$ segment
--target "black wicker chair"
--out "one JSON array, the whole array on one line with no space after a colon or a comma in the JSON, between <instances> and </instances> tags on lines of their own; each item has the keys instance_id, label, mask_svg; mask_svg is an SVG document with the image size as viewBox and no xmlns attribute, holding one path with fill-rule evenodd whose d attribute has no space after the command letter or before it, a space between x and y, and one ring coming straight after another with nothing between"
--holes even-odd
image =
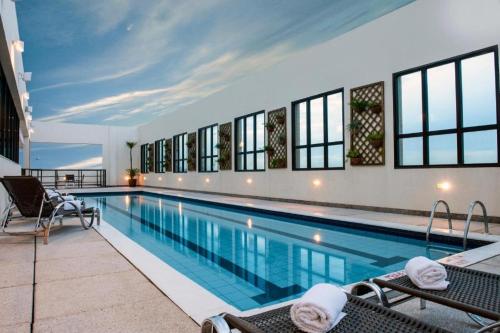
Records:
<instances>
[{"instance_id":1,"label":"black wicker chair","mask_svg":"<svg viewBox=\"0 0 500 333\"><path fill-rule=\"evenodd\" d=\"M343 311L347 314L329 333L364 333L385 332L412 333L421 332L444 333L449 331L424 323L416 319L347 293L348 301ZM285 306L280 308L252 316L248 317L239 317L229 314L224 314L206 319L202 324L201 333L208 333L215 332L220 333L228 333L233 329L237 329L244 333L295 333L302 332L293 323L290 317L290 306Z\"/></svg>"},{"instance_id":2,"label":"black wicker chair","mask_svg":"<svg viewBox=\"0 0 500 333\"><path fill-rule=\"evenodd\" d=\"M48 196L43 186L37 178L30 176L7 176L3 178L0 178L0 182L4 187L8 193L10 202L1 222L2 231L11 234L37 234L42 231L44 243L47 244L50 231L52 224L58 219L61 225L63 218L67 216L75 216L79 217L81 224L84 229L89 229L92 225L96 217L99 225L100 219L100 213L97 208L89 207L85 207L83 202L80 208L74 203L70 201L62 201L57 198L51 200ZM11 210L16 206L23 218L35 218L34 229L32 232L8 232L4 230L11 215ZM65 209L66 205L71 205L72 209ZM84 217L91 217L89 221Z\"/></svg>"},{"instance_id":3,"label":"black wicker chair","mask_svg":"<svg viewBox=\"0 0 500 333\"><path fill-rule=\"evenodd\" d=\"M500 275L464 268L444 264L450 283L447 289L442 291L420 289L412 283L408 276L405 275L391 280L373 279L373 282L381 288L387 288L401 292L409 295L464 311L475 321L482 325L486 324L479 318L475 316L479 316L496 321L500 321Z\"/></svg>"}]
</instances>

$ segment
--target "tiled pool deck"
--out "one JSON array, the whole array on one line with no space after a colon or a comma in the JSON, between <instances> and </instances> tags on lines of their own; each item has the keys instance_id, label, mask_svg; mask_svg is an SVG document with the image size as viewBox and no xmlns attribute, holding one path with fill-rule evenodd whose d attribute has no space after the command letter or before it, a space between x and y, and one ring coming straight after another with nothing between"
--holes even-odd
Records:
<instances>
[{"instance_id":1,"label":"tiled pool deck","mask_svg":"<svg viewBox=\"0 0 500 333\"><path fill-rule=\"evenodd\" d=\"M186 299L186 304L175 303L170 300L100 235L95 230L83 231L75 221L68 220L64 223L73 225L53 232L48 245L43 245L40 238L35 242L34 236L0 236L0 332L29 332L32 324L34 332L199 332L199 326L175 304L183 308L203 302L192 295ZM157 193L176 194L204 199L271 208L331 217L343 216L343 220L355 220L366 223L396 224L400 227L418 230L425 228L428 218L303 205L200 194L184 193L173 191L150 190ZM418 301L414 300L398 306L397 310L450 329L455 332L472 332L476 328L463 313L430 303L426 310L419 310ZM485 257L491 257L470 266L476 269L500 273L500 248L496 246ZM490 233L500 236L500 225L491 224ZM470 231L480 231L482 227L480 223L473 223ZM436 226L445 227L446 221L436 219ZM190 289L178 286L183 293L189 293ZM454 223L458 231L464 223ZM191 316L199 322L201 316ZM171 278L169 282L174 283L176 278ZM111 190L119 191L125 189L115 188ZM491 236L492 240L499 237Z\"/></svg>"}]
</instances>

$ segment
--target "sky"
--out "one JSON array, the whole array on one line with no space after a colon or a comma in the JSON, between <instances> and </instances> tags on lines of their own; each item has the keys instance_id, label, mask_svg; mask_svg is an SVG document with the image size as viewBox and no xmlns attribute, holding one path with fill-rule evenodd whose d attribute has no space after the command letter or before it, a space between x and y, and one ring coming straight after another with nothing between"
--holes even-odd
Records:
<instances>
[{"instance_id":1,"label":"sky","mask_svg":"<svg viewBox=\"0 0 500 333\"><path fill-rule=\"evenodd\" d=\"M35 142L31 144L30 157L31 168L52 169L102 169L102 146L95 144L75 144L53 143L41 143Z\"/></svg>"},{"instance_id":2,"label":"sky","mask_svg":"<svg viewBox=\"0 0 500 333\"><path fill-rule=\"evenodd\" d=\"M128 126L147 123L160 115L173 112L219 91L252 73L273 65L301 50L326 41L407 4L413 0L154 0L25 0L16 3L21 37L25 42L24 64L26 71L34 72L29 88L34 120ZM95 156L85 155L83 161Z\"/></svg>"}]
</instances>

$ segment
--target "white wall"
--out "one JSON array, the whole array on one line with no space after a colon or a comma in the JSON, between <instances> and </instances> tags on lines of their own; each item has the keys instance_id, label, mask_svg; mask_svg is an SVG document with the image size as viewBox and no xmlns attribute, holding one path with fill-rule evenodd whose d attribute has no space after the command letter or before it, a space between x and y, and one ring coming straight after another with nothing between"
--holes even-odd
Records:
<instances>
[{"instance_id":1,"label":"white wall","mask_svg":"<svg viewBox=\"0 0 500 333\"><path fill-rule=\"evenodd\" d=\"M103 168L107 170L107 181L108 185L122 185L128 183L125 179L125 169L129 167L129 151L125 144L126 141L137 141L137 129L133 127L125 127L77 124L45 122L34 121L35 132L32 135L31 142L56 143L63 143L98 144L102 145L103 159ZM134 148L134 166L139 168L139 147Z\"/></svg>"},{"instance_id":2,"label":"white wall","mask_svg":"<svg viewBox=\"0 0 500 333\"><path fill-rule=\"evenodd\" d=\"M491 215L500 216L500 168L459 168L394 170L393 133L392 73L458 55L500 43L500 0L469 1L465 0L420 0L337 38L294 55L271 68L255 73L225 90L139 128L140 143L150 143L185 131L190 132L211 124L232 121L238 116L264 109L269 110L284 106L288 108L288 128L290 129L290 102L295 100L341 87L345 89L345 113L346 125L350 117L348 105L349 88L385 80L386 128L386 166L353 168L347 162L345 171L291 171L291 162L289 158L288 170L268 170L264 172L242 172L226 171L208 174L201 173L148 175L145 184L178 188L210 191L383 207L428 210L435 199L442 198L449 202L453 212L465 212L468 202L474 199L484 200ZM446 193L438 191L435 184L444 180L449 181L453 187ZM321 187L313 188L312 179L321 179ZM251 186L245 182L248 176L254 180ZM350 140L346 133L346 151ZM207 177L211 178L209 184L203 180ZM182 183L176 180L182 176Z\"/></svg>"}]
</instances>

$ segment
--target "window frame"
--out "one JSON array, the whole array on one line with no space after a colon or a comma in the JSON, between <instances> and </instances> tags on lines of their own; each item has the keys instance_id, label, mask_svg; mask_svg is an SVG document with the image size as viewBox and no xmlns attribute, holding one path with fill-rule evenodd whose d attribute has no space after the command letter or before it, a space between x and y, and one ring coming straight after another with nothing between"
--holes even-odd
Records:
<instances>
[{"instance_id":1,"label":"window frame","mask_svg":"<svg viewBox=\"0 0 500 333\"><path fill-rule=\"evenodd\" d=\"M393 97L394 169L461 168L488 167L496 167L500 166L500 98L498 44L490 47L485 48L460 55L393 73ZM461 61L467 59L487 54L492 52L494 56L496 104L496 124L464 127L462 123L463 110L462 99ZM453 63L455 72L455 92L456 124L454 128L441 130L428 130L428 101L427 70L440 66ZM416 72L420 72L422 82L421 86L422 104L422 131L418 132L403 134L399 134L399 104L398 81L399 77ZM464 149L463 145L464 133L469 133L485 131L489 130L497 130L497 163L464 163ZM444 135L447 134L456 134L457 140L457 162L452 164L429 164L429 138L432 136ZM401 165L399 147L399 140L405 138L422 138L422 165Z\"/></svg>"},{"instance_id":2,"label":"window frame","mask_svg":"<svg viewBox=\"0 0 500 333\"><path fill-rule=\"evenodd\" d=\"M154 158L155 162L154 168L155 172L156 173L165 173L165 147L166 141L165 139L155 140Z\"/></svg>"},{"instance_id":3,"label":"window frame","mask_svg":"<svg viewBox=\"0 0 500 333\"><path fill-rule=\"evenodd\" d=\"M292 132L291 135L292 143L291 147L292 151L292 171L299 171L324 170L345 170L345 110L344 87L314 95L297 100L291 102L291 128ZM328 142L328 96L333 95L341 92L342 96L342 141L336 141ZM322 97L323 99L323 143L311 144L311 126L310 105L310 101ZM295 127L297 123L295 111L295 106L306 101L306 140L308 142L304 145L296 145L296 129ZM342 167L328 167L328 146L342 145ZM311 148L319 147L323 146L324 150L323 155L324 167L316 168L311 168ZM302 148L307 148L307 167L303 168L298 168L296 165L296 150Z\"/></svg>"},{"instance_id":4,"label":"window frame","mask_svg":"<svg viewBox=\"0 0 500 333\"><path fill-rule=\"evenodd\" d=\"M149 158L149 149L148 151L149 144L147 143L141 145L141 168L140 170L142 174L146 174L149 173L149 162L148 164Z\"/></svg>"},{"instance_id":5,"label":"window frame","mask_svg":"<svg viewBox=\"0 0 500 333\"><path fill-rule=\"evenodd\" d=\"M7 79L2 68L0 68L0 155L13 162L19 164L19 152L20 148L19 144L20 126L20 121Z\"/></svg>"},{"instance_id":6,"label":"window frame","mask_svg":"<svg viewBox=\"0 0 500 333\"><path fill-rule=\"evenodd\" d=\"M265 117L265 110L261 110L256 112L255 112L238 117L234 119L234 160L235 172L262 172L266 171L266 156L264 148L258 150L256 149L257 139L257 116L263 113L264 125L266 120ZM238 122L243 119L244 123L244 127L246 130L246 119L252 117L253 117L253 143L254 151L247 151L247 136L245 131L243 134L244 150L243 148L242 152L238 152L238 137L237 133L238 129ZM253 153L254 167L253 169L246 169L247 161L247 154ZM264 165L262 169L257 169L257 153L263 153L264 159ZM243 159L245 167L244 169L238 169L238 155L243 155ZM264 136L263 141L265 147L266 141L266 129L264 126Z\"/></svg>"},{"instance_id":7,"label":"window frame","mask_svg":"<svg viewBox=\"0 0 500 333\"><path fill-rule=\"evenodd\" d=\"M173 136L173 172L176 173L187 173L187 164L188 150L186 146L187 144L187 132L185 132ZM177 148L177 143L179 139L180 137L182 140L182 144L181 142L180 148L182 148L182 154L183 158L177 158L176 153L178 146ZM182 170L178 169L181 164L182 166Z\"/></svg>"},{"instance_id":8,"label":"window frame","mask_svg":"<svg viewBox=\"0 0 500 333\"><path fill-rule=\"evenodd\" d=\"M217 160L219 156L219 149L214 146L219 143L217 134L217 144L212 142L210 154L204 153L206 154L202 155L202 143L206 144L207 133L210 132L210 137L213 138L213 130L216 126L218 134L219 128L218 123L203 127L198 129L198 163L199 167L198 168L198 172L203 173L209 173L218 172L220 169L213 170L214 160L217 165ZM211 170L207 170L207 161L210 161ZM204 158L205 160L205 164L201 163ZM202 140L202 133L204 133L204 136ZM201 168L204 164L204 169Z\"/></svg>"}]
</instances>

